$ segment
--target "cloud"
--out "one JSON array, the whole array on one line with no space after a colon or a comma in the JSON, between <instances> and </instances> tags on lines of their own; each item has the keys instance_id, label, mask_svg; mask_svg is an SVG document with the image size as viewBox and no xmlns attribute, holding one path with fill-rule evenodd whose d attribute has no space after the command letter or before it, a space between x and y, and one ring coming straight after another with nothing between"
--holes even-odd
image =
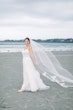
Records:
<instances>
[{"instance_id":1,"label":"cloud","mask_svg":"<svg viewBox=\"0 0 73 110\"><path fill-rule=\"evenodd\" d=\"M12 37L10 38L17 36L16 38L26 35L27 36L31 35L33 38L33 36L37 36L38 38L42 36L47 36L48 38L48 34L49 32L49 36L56 37L60 36L60 37L64 35L64 36L68 37L70 35L72 38L73 36L73 31L72 33L73 25L73 0L0 0L0 31L0 36L9 36L8 39L11 35Z\"/></svg>"},{"instance_id":2,"label":"cloud","mask_svg":"<svg viewBox=\"0 0 73 110\"><path fill-rule=\"evenodd\" d=\"M12 17L12 18L17 16L20 15L20 16L23 15L28 15L34 17L41 17L53 19L58 20L65 20L63 21L67 20L65 21L73 20L73 1L71 0L50 0L52 1L48 0L33 0L35 1L31 0L10 0L12 1L5 0L1 1L3 0L0 0L0 18L4 18L5 17L7 18Z\"/></svg>"}]
</instances>

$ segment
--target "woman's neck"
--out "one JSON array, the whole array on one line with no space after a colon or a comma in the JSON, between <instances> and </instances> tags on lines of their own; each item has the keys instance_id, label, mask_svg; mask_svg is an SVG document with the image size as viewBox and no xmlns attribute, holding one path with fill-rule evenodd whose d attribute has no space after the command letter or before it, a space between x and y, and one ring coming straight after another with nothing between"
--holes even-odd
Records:
<instances>
[{"instance_id":1,"label":"woman's neck","mask_svg":"<svg viewBox=\"0 0 73 110\"><path fill-rule=\"evenodd\" d=\"M29 48L30 45L27 45L26 48Z\"/></svg>"}]
</instances>

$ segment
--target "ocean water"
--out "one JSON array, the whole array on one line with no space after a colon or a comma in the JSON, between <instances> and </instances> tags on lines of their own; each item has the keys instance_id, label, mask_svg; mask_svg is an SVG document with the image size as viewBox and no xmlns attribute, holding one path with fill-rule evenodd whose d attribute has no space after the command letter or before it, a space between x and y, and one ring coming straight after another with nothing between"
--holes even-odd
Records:
<instances>
[{"instance_id":1,"label":"ocean water","mask_svg":"<svg viewBox=\"0 0 73 110\"><path fill-rule=\"evenodd\" d=\"M73 43L42 43L42 45L46 47L48 50L53 51L68 51L66 50L70 51L68 50L72 51L71 50L73 51Z\"/></svg>"},{"instance_id":2,"label":"ocean water","mask_svg":"<svg viewBox=\"0 0 73 110\"><path fill-rule=\"evenodd\" d=\"M45 48L49 51L73 51L73 43L39 43L42 45L45 47L47 47ZM24 43L18 42L0 42L0 52L5 52L9 51L7 52L14 51L18 51L22 50L25 46Z\"/></svg>"}]
</instances>

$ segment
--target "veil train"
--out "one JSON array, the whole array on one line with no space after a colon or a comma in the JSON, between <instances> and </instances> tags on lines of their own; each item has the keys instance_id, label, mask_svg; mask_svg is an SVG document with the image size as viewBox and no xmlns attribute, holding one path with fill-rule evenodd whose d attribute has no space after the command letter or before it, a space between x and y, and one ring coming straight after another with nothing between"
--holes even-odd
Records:
<instances>
[{"instance_id":1,"label":"veil train","mask_svg":"<svg viewBox=\"0 0 73 110\"><path fill-rule=\"evenodd\" d=\"M62 67L62 66L54 54L50 51L48 51L48 54L45 47L38 43L32 40L30 40L32 48L34 52L36 60L38 64L38 66L37 67L41 74L43 75L50 80L54 82L56 82L63 87L73 87L73 77L72 73L71 73L66 69Z\"/></svg>"}]
</instances>

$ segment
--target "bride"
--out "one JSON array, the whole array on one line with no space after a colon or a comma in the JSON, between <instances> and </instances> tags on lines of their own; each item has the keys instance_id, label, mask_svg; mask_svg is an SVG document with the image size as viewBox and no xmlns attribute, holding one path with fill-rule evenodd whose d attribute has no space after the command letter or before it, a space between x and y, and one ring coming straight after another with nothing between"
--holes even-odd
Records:
<instances>
[{"instance_id":1,"label":"bride","mask_svg":"<svg viewBox=\"0 0 73 110\"><path fill-rule=\"evenodd\" d=\"M18 92L29 91L36 92L34 91L41 90L45 90L51 88L45 84L44 83L42 79L40 77L40 73L47 78L52 81L57 83L63 87L67 88L68 87L73 87L73 77L72 73L71 73L66 69L62 67L62 66L55 56L52 52L48 51L48 55L45 48L46 47L44 47L38 43L35 42L35 41L28 39L30 38L25 38L24 42L25 44L25 48L22 52L23 58L23 83L21 87L22 88L18 90Z\"/></svg>"},{"instance_id":2,"label":"bride","mask_svg":"<svg viewBox=\"0 0 73 110\"><path fill-rule=\"evenodd\" d=\"M47 89L50 87L46 85L45 85L40 77L40 76L39 72L35 69L35 66L38 66L37 62L35 58L33 50L30 44L30 39L29 38L25 38L24 42L25 42L26 47L22 53L23 55L23 82L22 86L20 90L18 90L18 92L22 92L26 90L28 91L32 91L33 92L39 90Z\"/></svg>"}]
</instances>

